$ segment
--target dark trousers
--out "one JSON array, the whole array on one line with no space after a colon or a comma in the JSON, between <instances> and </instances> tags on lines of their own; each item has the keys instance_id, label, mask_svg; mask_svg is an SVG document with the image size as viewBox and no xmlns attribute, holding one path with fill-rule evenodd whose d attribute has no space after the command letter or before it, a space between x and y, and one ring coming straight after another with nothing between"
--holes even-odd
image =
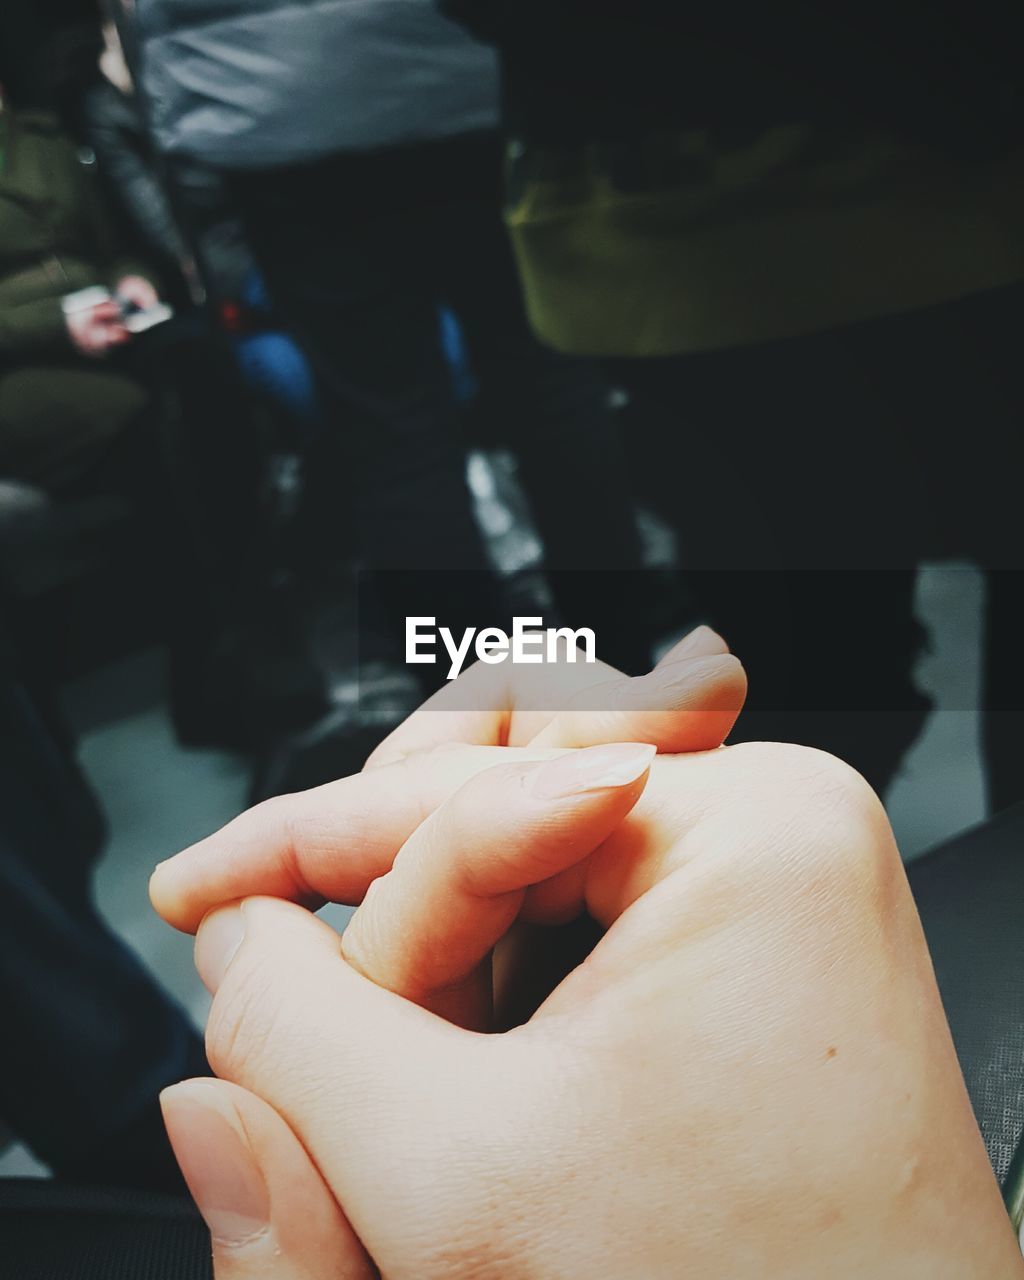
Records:
<instances>
[{"instance_id":1,"label":"dark trousers","mask_svg":"<svg viewBox=\"0 0 1024 1280\"><path fill-rule=\"evenodd\" d=\"M207 1072L201 1042L182 1011L165 995L136 959L102 922L91 903L90 870L102 836L102 821L79 773L22 685L0 676L0 1021L3 1027L3 1050L0 1054L0 1118L55 1174L79 1181L134 1186L177 1187L178 1175L160 1123L157 1096L162 1088L186 1076Z\"/></svg>"},{"instance_id":2,"label":"dark trousers","mask_svg":"<svg viewBox=\"0 0 1024 1280\"><path fill-rule=\"evenodd\" d=\"M235 176L234 191L275 305L314 363L327 416L344 439L347 475L339 477L339 499L349 504L362 561L374 570L482 570L488 564L464 480L465 446L453 382L439 339L439 306L446 303L459 318L480 390L480 407L490 437L513 447L551 570L631 570L640 563L635 517L605 382L593 363L556 354L535 341L527 324L516 268L500 214L501 145L488 135L364 155L341 155L298 167ZM575 624L595 626L602 655L631 666L643 665L643 650L608 584L595 574L564 575L560 591L563 610ZM426 586L418 603L407 574L393 614L438 613L438 583Z\"/></svg>"},{"instance_id":3,"label":"dark trousers","mask_svg":"<svg viewBox=\"0 0 1024 1280\"><path fill-rule=\"evenodd\" d=\"M845 754L881 788L890 780L923 721L926 703L910 684L910 669L924 639L911 614L916 566L924 559L970 558L984 570L988 587L983 705L990 799L1000 808L1024 794L1018 764L1024 717L1024 681L1016 654L1024 546L1020 524L1020 473L1015 462L1024 416L1018 337L1024 315L1024 288L1006 288L953 303L802 338L625 368L649 413L660 412L661 430L642 452L650 463L644 483L676 527L695 593L742 656L752 677L749 710L739 725L744 736L790 737Z\"/></svg>"}]
</instances>

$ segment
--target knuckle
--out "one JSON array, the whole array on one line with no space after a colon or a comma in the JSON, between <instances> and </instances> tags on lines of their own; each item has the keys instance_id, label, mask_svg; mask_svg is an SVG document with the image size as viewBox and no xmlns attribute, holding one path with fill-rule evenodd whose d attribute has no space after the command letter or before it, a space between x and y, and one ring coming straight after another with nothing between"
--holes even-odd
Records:
<instances>
[{"instance_id":1,"label":"knuckle","mask_svg":"<svg viewBox=\"0 0 1024 1280\"><path fill-rule=\"evenodd\" d=\"M438 818L443 832L434 834L433 839L452 839L468 828L474 831L480 826L481 820L495 804L514 796L524 788L534 766L531 762L493 763L471 776L455 791L438 811Z\"/></svg>"},{"instance_id":2,"label":"knuckle","mask_svg":"<svg viewBox=\"0 0 1024 1280\"><path fill-rule=\"evenodd\" d=\"M227 833L237 834L241 839L273 833L287 832L291 823L294 798L287 795L279 795L262 801L244 812L224 829Z\"/></svg>"},{"instance_id":3,"label":"knuckle","mask_svg":"<svg viewBox=\"0 0 1024 1280\"><path fill-rule=\"evenodd\" d=\"M861 775L846 762L826 752L811 748L790 748L800 753L799 765L794 760L794 768L799 768L807 781L808 806L811 816L825 820L830 818L854 839L866 836L876 838L889 830L888 821L879 798Z\"/></svg>"},{"instance_id":4,"label":"knuckle","mask_svg":"<svg viewBox=\"0 0 1024 1280\"><path fill-rule=\"evenodd\" d=\"M278 826L286 827L289 823L295 806L295 795L283 794L266 799L257 804L251 812L262 825L269 827Z\"/></svg>"},{"instance_id":5,"label":"knuckle","mask_svg":"<svg viewBox=\"0 0 1024 1280\"><path fill-rule=\"evenodd\" d=\"M839 758L816 748L794 744L772 743L750 743L739 747L753 762L772 788L796 795L810 814L818 814L833 808L840 808L852 818L860 817L866 820L880 807L880 803L868 784L854 768Z\"/></svg>"},{"instance_id":6,"label":"knuckle","mask_svg":"<svg viewBox=\"0 0 1024 1280\"><path fill-rule=\"evenodd\" d=\"M380 980L381 956L387 954L387 930L381 928L382 900L386 893L383 877L379 877L370 884L360 905L342 936L342 950L347 963L359 972L375 981Z\"/></svg>"},{"instance_id":7,"label":"knuckle","mask_svg":"<svg viewBox=\"0 0 1024 1280\"><path fill-rule=\"evenodd\" d=\"M748 761L757 764L771 798L780 834L785 836L787 848L801 874L833 876L845 894L867 888L874 893L880 876L886 877L901 864L885 809L874 791L858 772L839 758L814 748L796 745L759 743L746 746Z\"/></svg>"},{"instance_id":8,"label":"knuckle","mask_svg":"<svg viewBox=\"0 0 1024 1280\"><path fill-rule=\"evenodd\" d=\"M469 744L460 742L446 741L432 746L428 753L431 758L445 763L451 760L469 756L474 752L475 748Z\"/></svg>"},{"instance_id":9,"label":"knuckle","mask_svg":"<svg viewBox=\"0 0 1024 1280\"><path fill-rule=\"evenodd\" d=\"M421 753L404 757L397 767L407 776L410 786L419 788L426 781L429 790L444 788L464 773L472 774L474 760L479 754L479 749L461 742L442 742L431 746Z\"/></svg>"},{"instance_id":10,"label":"knuckle","mask_svg":"<svg viewBox=\"0 0 1024 1280\"><path fill-rule=\"evenodd\" d=\"M466 760L471 760L480 749L465 742L436 742L425 755L441 768L447 768Z\"/></svg>"},{"instance_id":11,"label":"knuckle","mask_svg":"<svg viewBox=\"0 0 1024 1280\"><path fill-rule=\"evenodd\" d=\"M269 1038L268 1030L278 1018L279 1004L269 975L262 975L257 971L248 971L241 980L228 978L213 1000L206 1028L206 1047L208 1060L215 1073L221 1078L240 1083L251 1077L255 1058L260 1048Z\"/></svg>"}]
</instances>

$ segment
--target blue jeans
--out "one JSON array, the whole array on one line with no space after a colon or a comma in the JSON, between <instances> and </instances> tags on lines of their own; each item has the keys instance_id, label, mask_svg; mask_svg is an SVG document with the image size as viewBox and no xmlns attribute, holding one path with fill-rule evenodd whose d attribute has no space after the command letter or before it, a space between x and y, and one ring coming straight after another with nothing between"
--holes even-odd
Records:
<instances>
[{"instance_id":1,"label":"blue jeans","mask_svg":"<svg viewBox=\"0 0 1024 1280\"><path fill-rule=\"evenodd\" d=\"M0 1057L0 1118L58 1176L81 1181L164 1188L177 1186L176 1169L160 1123L156 1096L162 1088L187 1076L209 1073L201 1043L186 1017L99 917L91 901L90 876L104 826L85 782L23 686L0 675L0 1021L4 1047Z\"/></svg>"}]
</instances>

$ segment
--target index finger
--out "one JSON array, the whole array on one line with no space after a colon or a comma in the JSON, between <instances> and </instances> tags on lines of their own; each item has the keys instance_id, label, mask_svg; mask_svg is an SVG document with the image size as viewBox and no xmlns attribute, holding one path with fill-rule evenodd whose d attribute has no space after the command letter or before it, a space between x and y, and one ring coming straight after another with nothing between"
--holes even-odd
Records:
<instances>
[{"instance_id":1,"label":"index finger","mask_svg":"<svg viewBox=\"0 0 1024 1280\"><path fill-rule=\"evenodd\" d=\"M389 870L396 852L421 822L477 771L506 759L508 747L457 745L448 741L445 749L410 754L314 790L264 802L156 869L149 888L155 908L170 925L194 933L206 912L223 903L254 895L281 897L313 908L328 900L358 905L372 880ZM530 746L530 759L541 759L547 751L625 741L648 741L662 751L685 752L719 747L739 713L747 685L741 665L726 652L694 657L684 640L650 676L631 680L617 673L602 687L579 686L580 708L552 718ZM491 733L484 718L455 709L453 722L422 719L407 742L432 743L440 727ZM697 645L725 645L711 631Z\"/></svg>"},{"instance_id":2,"label":"index finger","mask_svg":"<svg viewBox=\"0 0 1024 1280\"><path fill-rule=\"evenodd\" d=\"M510 759L542 759L558 751L514 752L495 748L455 747L413 757L299 794L275 797L238 816L224 828L157 866L150 881L151 902L168 924L194 934L205 915L215 907L246 897L263 896L282 898L313 908L329 901L358 905L372 881L388 871L398 850L429 815L476 773Z\"/></svg>"}]
</instances>

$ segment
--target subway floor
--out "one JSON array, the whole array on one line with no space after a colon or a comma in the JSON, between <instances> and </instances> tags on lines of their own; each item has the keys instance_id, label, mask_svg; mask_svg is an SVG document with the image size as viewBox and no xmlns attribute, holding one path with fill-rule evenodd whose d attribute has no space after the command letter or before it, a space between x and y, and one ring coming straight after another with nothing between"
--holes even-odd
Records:
<instances>
[{"instance_id":1,"label":"subway floor","mask_svg":"<svg viewBox=\"0 0 1024 1280\"><path fill-rule=\"evenodd\" d=\"M113 926L200 1023L208 1001L191 963L191 941L164 926L150 909L145 888L154 863L222 825L244 807L250 776L244 760L223 752L184 750L176 742L161 697L161 654L152 651L98 671L64 691L64 705L80 735L80 759L105 808L110 826L110 840L97 874L96 889L101 909ZM918 614L930 632L931 645L917 672L918 683L936 699L936 708L886 801L905 859L914 858L948 836L980 821L984 815L983 781L978 758L978 699L983 580L969 566L931 566L919 576ZM0 1176L44 1175L46 1171L16 1144L0 1156ZM343 908L328 908L329 918L340 928L348 914Z\"/></svg>"}]
</instances>

